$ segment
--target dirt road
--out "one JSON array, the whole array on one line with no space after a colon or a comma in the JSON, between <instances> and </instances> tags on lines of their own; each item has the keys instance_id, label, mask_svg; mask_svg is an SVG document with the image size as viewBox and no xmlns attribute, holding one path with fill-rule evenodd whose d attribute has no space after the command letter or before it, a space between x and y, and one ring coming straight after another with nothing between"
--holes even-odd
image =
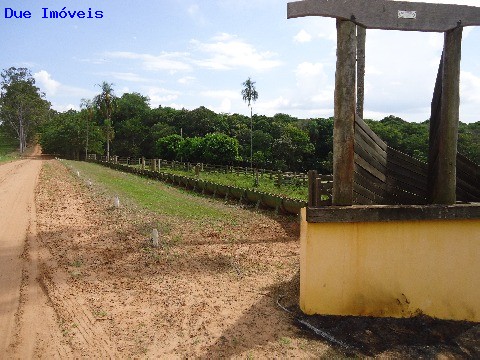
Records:
<instances>
[{"instance_id":1,"label":"dirt road","mask_svg":"<svg viewBox=\"0 0 480 360\"><path fill-rule=\"evenodd\" d=\"M55 314L38 280L40 256L36 236L36 212L34 200L34 191L42 165L42 161L37 152L31 158L5 164L0 166L0 316L0 354L5 354L9 357L30 358L39 352L49 356L56 357L68 354L61 346L62 335L56 324ZM50 347L55 341L59 346Z\"/></svg>"}]
</instances>

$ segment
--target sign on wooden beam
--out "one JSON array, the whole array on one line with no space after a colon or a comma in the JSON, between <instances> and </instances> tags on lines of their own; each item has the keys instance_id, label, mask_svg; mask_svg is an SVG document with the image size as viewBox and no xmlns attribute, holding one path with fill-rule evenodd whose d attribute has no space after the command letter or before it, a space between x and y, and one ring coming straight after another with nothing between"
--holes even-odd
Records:
<instances>
[{"instance_id":1,"label":"sign on wooden beam","mask_svg":"<svg viewBox=\"0 0 480 360\"><path fill-rule=\"evenodd\" d=\"M368 29L402 30L409 31L444 32L460 26L480 26L480 8L471 6L400 1L382 0L302 0L288 3L287 18L293 18L309 16L319 16L330 17L345 20L350 20Z\"/></svg>"}]
</instances>

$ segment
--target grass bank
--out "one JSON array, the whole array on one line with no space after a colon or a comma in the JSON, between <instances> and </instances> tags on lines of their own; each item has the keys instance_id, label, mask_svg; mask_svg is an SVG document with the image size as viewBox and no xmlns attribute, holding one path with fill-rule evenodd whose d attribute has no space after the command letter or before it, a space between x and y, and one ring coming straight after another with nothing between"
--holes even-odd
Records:
<instances>
[{"instance_id":1,"label":"grass bank","mask_svg":"<svg viewBox=\"0 0 480 360\"><path fill-rule=\"evenodd\" d=\"M147 179L138 176L117 171L95 164L91 163L72 161L62 161L68 166L72 168L74 172L78 171L82 180L87 182L89 178L95 185L99 185L105 188L109 193L118 195L121 200L127 198L142 207L159 214L183 218L200 222L210 220L234 223L237 215L233 211L226 211L224 207L218 206L217 202L210 199L207 199L160 182Z\"/></svg>"}]
</instances>

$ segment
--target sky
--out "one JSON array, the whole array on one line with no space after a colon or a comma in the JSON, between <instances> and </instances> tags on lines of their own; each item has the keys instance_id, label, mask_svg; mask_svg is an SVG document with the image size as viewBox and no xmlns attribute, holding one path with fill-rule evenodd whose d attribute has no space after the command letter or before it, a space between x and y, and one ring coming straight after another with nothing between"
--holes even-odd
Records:
<instances>
[{"instance_id":1,"label":"sky","mask_svg":"<svg viewBox=\"0 0 480 360\"><path fill-rule=\"evenodd\" d=\"M0 0L0 70L12 67L28 67L34 75L36 83L56 110L79 109L82 98L90 99L100 92L99 84L104 81L112 83L117 97L126 92L136 92L149 97L151 107L166 106L189 110L204 106L218 113L238 113L247 115L251 112L241 97L242 83L249 77L254 81L259 97L253 105L254 113L270 116L281 112L300 118L333 117L333 106L336 53L336 30L334 18L306 17L287 20L287 0L4 0ZM430 117L430 104L443 45L443 34L412 32L368 30L366 49L365 108L364 117L379 120L391 114L412 122L422 122ZM480 27L466 27L463 32L461 74L461 97L460 120L467 123L480 121ZM84 11L86 18L44 18L44 11ZM480 6L479 0L425 1ZM31 12L30 18L13 18L9 9ZM95 12L101 12L102 18L95 18Z\"/></svg>"}]
</instances>

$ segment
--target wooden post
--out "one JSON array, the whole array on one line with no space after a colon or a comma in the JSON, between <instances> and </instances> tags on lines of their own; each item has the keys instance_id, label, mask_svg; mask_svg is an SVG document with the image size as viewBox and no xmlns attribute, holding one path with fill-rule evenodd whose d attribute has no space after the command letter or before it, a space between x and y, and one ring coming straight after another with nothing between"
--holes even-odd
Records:
<instances>
[{"instance_id":1,"label":"wooden post","mask_svg":"<svg viewBox=\"0 0 480 360\"><path fill-rule=\"evenodd\" d=\"M145 170L145 159L143 156L141 159L141 169L144 170Z\"/></svg>"},{"instance_id":2,"label":"wooden post","mask_svg":"<svg viewBox=\"0 0 480 360\"><path fill-rule=\"evenodd\" d=\"M358 116L363 119L364 105L364 91L365 69L365 58L366 36L366 28L358 25L356 26L357 36L357 98L356 111Z\"/></svg>"},{"instance_id":3,"label":"wooden post","mask_svg":"<svg viewBox=\"0 0 480 360\"><path fill-rule=\"evenodd\" d=\"M352 21L337 20L337 54L335 88L334 105L334 130L333 153L333 171L334 181L332 197L332 204L339 206L347 206L353 204L354 148L354 124L356 108L355 90L356 76L356 34L355 30L356 26Z\"/></svg>"},{"instance_id":4,"label":"wooden post","mask_svg":"<svg viewBox=\"0 0 480 360\"><path fill-rule=\"evenodd\" d=\"M432 112L429 151L429 192L428 201L433 204L454 204L456 200L456 165L460 96L460 64L461 56L462 26L445 32L445 42L440 72L441 76L441 93L438 85L432 104L432 108L436 105L438 110L438 104L433 104L440 98L440 113L436 116Z\"/></svg>"},{"instance_id":5,"label":"wooden post","mask_svg":"<svg viewBox=\"0 0 480 360\"><path fill-rule=\"evenodd\" d=\"M315 170L310 170L308 173L308 206L311 207L316 207L317 205L316 181L318 174L319 173Z\"/></svg>"}]
</instances>

